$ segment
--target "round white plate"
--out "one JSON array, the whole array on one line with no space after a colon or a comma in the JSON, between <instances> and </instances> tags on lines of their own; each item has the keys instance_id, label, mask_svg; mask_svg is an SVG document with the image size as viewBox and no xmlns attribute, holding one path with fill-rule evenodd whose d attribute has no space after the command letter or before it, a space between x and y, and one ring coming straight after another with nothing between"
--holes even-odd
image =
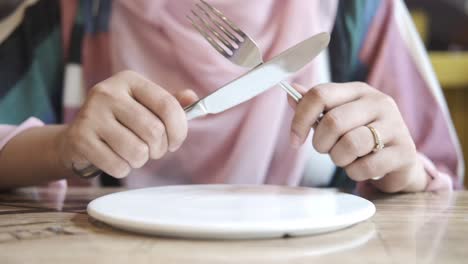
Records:
<instances>
[{"instance_id":1,"label":"round white plate","mask_svg":"<svg viewBox=\"0 0 468 264\"><path fill-rule=\"evenodd\" d=\"M184 185L180 186L154 187L127 191L107 195L93 200L88 206L87 210L90 216L112 226L126 230L145 234L192 238L237 239L268 238L290 236L299 236L327 232L347 227L370 218L375 212L375 206L367 200L360 197L331 190L265 185Z\"/></svg>"}]
</instances>

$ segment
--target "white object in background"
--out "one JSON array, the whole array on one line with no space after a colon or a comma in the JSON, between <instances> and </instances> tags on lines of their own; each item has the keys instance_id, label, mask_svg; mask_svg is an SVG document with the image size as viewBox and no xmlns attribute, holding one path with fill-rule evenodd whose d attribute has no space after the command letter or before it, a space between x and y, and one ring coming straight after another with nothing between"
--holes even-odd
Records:
<instances>
[{"instance_id":1,"label":"white object in background","mask_svg":"<svg viewBox=\"0 0 468 264\"><path fill-rule=\"evenodd\" d=\"M68 63L65 68L64 83L64 105L68 107L77 108L81 107L84 102L86 96L83 87L83 78L82 69L81 65L74 63Z\"/></svg>"},{"instance_id":2,"label":"white object in background","mask_svg":"<svg viewBox=\"0 0 468 264\"><path fill-rule=\"evenodd\" d=\"M96 199L89 204L87 209L90 216L115 227L130 231L146 234L190 238L236 239L271 238L289 236L298 236L322 233L340 229L347 227L370 218L375 212L375 206L370 202L360 197L331 190L263 185L183 185L179 186L157 187L126 191L107 195Z\"/></svg>"}]
</instances>

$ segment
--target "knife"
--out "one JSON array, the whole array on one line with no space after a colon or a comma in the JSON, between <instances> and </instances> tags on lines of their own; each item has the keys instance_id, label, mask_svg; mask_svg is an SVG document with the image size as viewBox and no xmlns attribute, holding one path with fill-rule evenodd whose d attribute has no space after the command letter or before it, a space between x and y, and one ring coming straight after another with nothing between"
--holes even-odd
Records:
<instances>
[{"instance_id":1,"label":"knife","mask_svg":"<svg viewBox=\"0 0 468 264\"><path fill-rule=\"evenodd\" d=\"M258 66L223 86L212 93L189 106L184 109L189 120L210 114L216 114L229 109L249 100L262 93L289 77L301 69L316 57L322 51L328 46L330 39L330 34L325 32L313 36L299 43L278 55L269 61ZM93 165L78 171L74 168L75 173L84 178L92 178L106 173L104 173Z\"/></svg>"},{"instance_id":2,"label":"knife","mask_svg":"<svg viewBox=\"0 0 468 264\"><path fill-rule=\"evenodd\" d=\"M189 120L210 114L217 114L240 104L253 98L291 76L311 61L322 51L328 46L330 39L329 33L324 32L313 36L301 42L278 55L269 61L258 66L237 78L205 97L184 109Z\"/></svg>"}]
</instances>

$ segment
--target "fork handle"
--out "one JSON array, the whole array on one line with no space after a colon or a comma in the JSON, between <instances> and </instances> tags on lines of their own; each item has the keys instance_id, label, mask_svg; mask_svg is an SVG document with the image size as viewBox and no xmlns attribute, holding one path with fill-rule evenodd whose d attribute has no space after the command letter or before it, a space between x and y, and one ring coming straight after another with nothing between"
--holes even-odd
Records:
<instances>
[{"instance_id":1,"label":"fork handle","mask_svg":"<svg viewBox=\"0 0 468 264\"><path fill-rule=\"evenodd\" d=\"M283 81L278 84L296 101L294 102L298 103L303 98L302 94L301 94L294 88L288 83L284 81ZM317 126L321 119L323 118L324 114L325 113L321 113L317 120L315 122L313 126Z\"/></svg>"},{"instance_id":2,"label":"fork handle","mask_svg":"<svg viewBox=\"0 0 468 264\"><path fill-rule=\"evenodd\" d=\"M284 90L292 97L294 101L298 103L302 98L303 96L293 87L287 82L285 81L283 81L278 84L284 89L282 90Z\"/></svg>"}]
</instances>

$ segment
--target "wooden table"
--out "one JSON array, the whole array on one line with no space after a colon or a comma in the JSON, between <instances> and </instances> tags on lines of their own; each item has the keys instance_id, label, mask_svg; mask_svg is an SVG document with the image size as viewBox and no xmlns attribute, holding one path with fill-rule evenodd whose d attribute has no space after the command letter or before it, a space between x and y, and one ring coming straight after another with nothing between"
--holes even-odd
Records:
<instances>
[{"instance_id":1,"label":"wooden table","mask_svg":"<svg viewBox=\"0 0 468 264\"><path fill-rule=\"evenodd\" d=\"M92 219L87 215L85 209L89 201L104 194L118 191L120 189L72 188L67 191L40 189L33 188L0 194L0 264L17 263L131 263L309 263L399 263L468 263L468 192L411 194L390 196L374 195L369 197L377 206L377 214L368 221L340 231L309 237L270 240L232 241L182 240L138 235L116 230Z\"/></svg>"}]
</instances>

